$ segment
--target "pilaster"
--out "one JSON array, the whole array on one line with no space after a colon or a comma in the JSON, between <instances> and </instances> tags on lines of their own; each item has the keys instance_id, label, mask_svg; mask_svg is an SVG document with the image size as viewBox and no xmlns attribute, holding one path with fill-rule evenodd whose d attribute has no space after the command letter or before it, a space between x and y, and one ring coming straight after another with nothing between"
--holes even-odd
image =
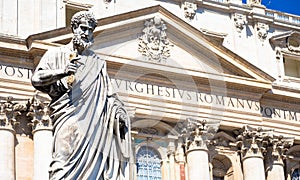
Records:
<instances>
[{"instance_id":1,"label":"pilaster","mask_svg":"<svg viewBox=\"0 0 300 180\"><path fill-rule=\"evenodd\" d=\"M17 117L21 115L21 111L25 111L26 107L20 104L12 102L12 97L8 97L5 101L0 101L0 139L1 137L0 146L0 155L1 153L0 160L0 175L1 179L10 180L14 180L16 179L15 174L15 132L14 127L17 123Z\"/></svg>"},{"instance_id":2,"label":"pilaster","mask_svg":"<svg viewBox=\"0 0 300 180\"><path fill-rule=\"evenodd\" d=\"M49 168L52 158L52 143L53 139L52 134L52 121L50 117L49 118L50 111L48 108L47 104L46 104L42 102L35 96L32 100L31 104L30 109L27 115L31 117L32 117L31 123L28 125L32 125L32 129L34 144L34 173L33 178L34 180L47 179L49 178L49 174L48 172Z\"/></svg>"}]
</instances>

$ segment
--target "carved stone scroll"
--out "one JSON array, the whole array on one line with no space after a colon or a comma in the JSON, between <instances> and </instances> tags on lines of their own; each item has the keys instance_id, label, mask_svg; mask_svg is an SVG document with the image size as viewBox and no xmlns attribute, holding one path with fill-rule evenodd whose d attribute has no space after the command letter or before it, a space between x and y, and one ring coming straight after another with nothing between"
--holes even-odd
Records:
<instances>
[{"instance_id":1,"label":"carved stone scroll","mask_svg":"<svg viewBox=\"0 0 300 180\"><path fill-rule=\"evenodd\" d=\"M197 6L197 4L191 2L187 2L187 1L183 3L183 7L185 18L190 19L188 20L193 20L196 14Z\"/></svg>"},{"instance_id":2,"label":"carved stone scroll","mask_svg":"<svg viewBox=\"0 0 300 180\"><path fill-rule=\"evenodd\" d=\"M267 38L269 27L267 24L262 23L258 22L257 25L256 29L257 31L257 35L260 40L263 41Z\"/></svg>"},{"instance_id":3,"label":"carved stone scroll","mask_svg":"<svg viewBox=\"0 0 300 180\"><path fill-rule=\"evenodd\" d=\"M240 14L236 13L234 13L233 16L234 24L236 29L238 33L242 33L240 32L244 29L245 25L247 22L245 15Z\"/></svg>"}]
</instances>

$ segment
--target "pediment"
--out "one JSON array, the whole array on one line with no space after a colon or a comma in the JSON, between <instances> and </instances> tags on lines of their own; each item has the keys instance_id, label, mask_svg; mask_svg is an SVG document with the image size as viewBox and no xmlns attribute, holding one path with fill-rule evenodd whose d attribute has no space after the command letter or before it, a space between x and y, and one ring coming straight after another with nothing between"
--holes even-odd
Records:
<instances>
[{"instance_id":1,"label":"pediment","mask_svg":"<svg viewBox=\"0 0 300 180\"><path fill-rule=\"evenodd\" d=\"M300 55L300 32L294 31L289 31L287 32L273 36L274 37L270 38L270 42L276 47L282 48L281 49L281 51L288 53L294 54L296 55Z\"/></svg>"},{"instance_id":2,"label":"pediment","mask_svg":"<svg viewBox=\"0 0 300 180\"><path fill-rule=\"evenodd\" d=\"M195 76L206 79L215 79L225 81L231 81L242 80L244 84L255 82L259 82L265 89L274 79L234 53L222 46L222 42L226 34L221 34L201 29L197 29L160 6L155 6L135 11L109 17L98 20L98 26L95 30L95 42L92 48L103 58L115 65L130 65L133 69L152 72L161 71L168 71L175 76L181 74ZM155 49L164 49L159 52L152 52L161 58L160 60L148 58L145 54L150 53L141 51L141 45L146 50L152 49L149 44L156 42L141 43L143 36L149 30L149 26L157 21L157 16L160 20L159 25L161 35L166 36L162 39L159 39L160 45ZM48 43L65 44L70 41L72 35L69 29L59 29L59 30L29 37L31 39L33 48L35 39L40 39ZM162 41L169 41L163 44Z\"/></svg>"}]
</instances>

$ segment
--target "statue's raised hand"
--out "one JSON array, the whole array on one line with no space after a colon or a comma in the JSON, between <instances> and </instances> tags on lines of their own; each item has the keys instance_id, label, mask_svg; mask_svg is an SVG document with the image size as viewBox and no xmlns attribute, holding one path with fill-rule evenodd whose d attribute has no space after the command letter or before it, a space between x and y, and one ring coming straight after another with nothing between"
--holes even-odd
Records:
<instances>
[{"instance_id":1,"label":"statue's raised hand","mask_svg":"<svg viewBox=\"0 0 300 180\"><path fill-rule=\"evenodd\" d=\"M68 75L75 74L79 66L78 62L76 61L80 60L80 57L76 57L71 60L70 61L65 68L64 72Z\"/></svg>"}]
</instances>

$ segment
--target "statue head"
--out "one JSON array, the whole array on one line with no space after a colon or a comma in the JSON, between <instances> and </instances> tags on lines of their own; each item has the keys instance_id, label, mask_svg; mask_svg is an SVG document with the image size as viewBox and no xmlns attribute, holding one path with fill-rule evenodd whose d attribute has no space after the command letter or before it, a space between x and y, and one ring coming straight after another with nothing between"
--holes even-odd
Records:
<instances>
[{"instance_id":1,"label":"statue head","mask_svg":"<svg viewBox=\"0 0 300 180\"><path fill-rule=\"evenodd\" d=\"M94 41L93 36L93 32L96 26L97 26L97 22L93 14L94 13L92 13L88 11L80 11L73 15L72 19L71 20L71 26L73 34L74 34L73 41L74 48L75 48L80 51L82 51L90 47Z\"/></svg>"}]
</instances>

